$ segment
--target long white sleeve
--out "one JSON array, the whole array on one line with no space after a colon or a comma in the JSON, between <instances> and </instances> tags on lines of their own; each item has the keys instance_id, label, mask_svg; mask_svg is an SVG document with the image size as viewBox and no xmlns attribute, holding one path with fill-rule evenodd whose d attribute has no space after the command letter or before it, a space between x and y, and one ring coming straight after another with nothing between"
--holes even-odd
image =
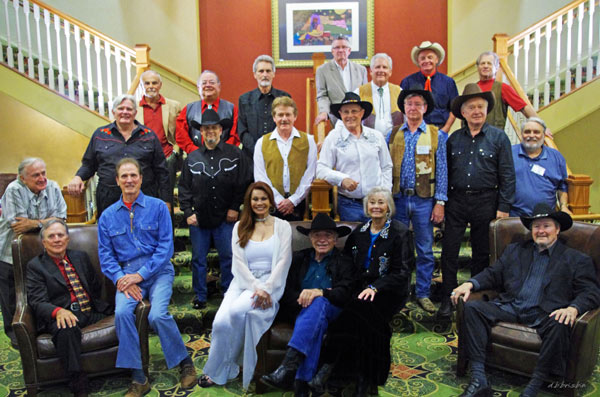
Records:
<instances>
[{"instance_id":1,"label":"long white sleeve","mask_svg":"<svg viewBox=\"0 0 600 397\"><path fill-rule=\"evenodd\" d=\"M276 258L272 266L272 270L271 274L265 283L265 289L271 296L272 300L277 301L282 297L284 290L288 272L291 264L292 256L292 230L290 224L286 221L276 218L275 219L274 232L276 237L278 237L278 245L276 248Z\"/></svg>"}]
</instances>

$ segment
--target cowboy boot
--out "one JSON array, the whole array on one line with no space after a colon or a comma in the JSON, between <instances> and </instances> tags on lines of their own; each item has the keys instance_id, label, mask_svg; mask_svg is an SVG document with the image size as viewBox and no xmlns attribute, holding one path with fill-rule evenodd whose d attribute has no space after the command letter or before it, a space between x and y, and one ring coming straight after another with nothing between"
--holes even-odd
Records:
<instances>
[{"instance_id":1,"label":"cowboy boot","mask_svg":"<svg viewBox=\"0 0 600 397\"><path fill-rule=\"evenodd\" d=\"M307 382L302 380L296 379L294 383L294 397L309 397L310 393L310 390Z\"/></svg>"},{"instance_id":2,"label":"cowboy boot","mask_svg":"<svg viewBox=\"0 0 600 397\"><path fill-rule=\"evenodd\" d=\"M305 358L303 354L294 348L289 347L281 364L275 371L268 375L264 375L261 377L261 381L269 386L285 390L292 390L293 382L295 377L296 371Z\"/></svg>"},{"instance_id":3,"label":"cowboy boot","mask_svg":"<svg viewBox=\"0 0 600 397\"><path fill-rule=\"evenodd\" d=\"M308 384L313 393L322 394L325 392L326 386L329 378L332 373L334 368L333 364L326 364L321 367L317 373L313 378Z\"/></svg>"}]
</instances>

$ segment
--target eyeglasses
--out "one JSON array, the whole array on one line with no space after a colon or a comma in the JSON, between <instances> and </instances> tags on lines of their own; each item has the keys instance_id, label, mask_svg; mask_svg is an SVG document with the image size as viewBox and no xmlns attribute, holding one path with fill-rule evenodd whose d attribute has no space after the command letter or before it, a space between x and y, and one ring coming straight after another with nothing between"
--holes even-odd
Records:
<instances>
[{"instance_id":1,"label":"eyeglasses","mask_svg":"<svg viewBox=\"0 0 600 397\"><path fill-rule=\"evenodd\" d=\"M344 116L349 115L358 115L362 110L353 109L351 110L340 110L340 114Z\"/></svg>"},{"instance_id":2,"label":"eyeglasses","mask_svg":"<svg viewBox=\"0 0 600 397\"><path fill-rule=\"evenodd\" d=\"M411 107L418 108L424 106L424 103L420 102L417 103L413 102L405 102L405 107Z\"/></svg>"}]
</instances>

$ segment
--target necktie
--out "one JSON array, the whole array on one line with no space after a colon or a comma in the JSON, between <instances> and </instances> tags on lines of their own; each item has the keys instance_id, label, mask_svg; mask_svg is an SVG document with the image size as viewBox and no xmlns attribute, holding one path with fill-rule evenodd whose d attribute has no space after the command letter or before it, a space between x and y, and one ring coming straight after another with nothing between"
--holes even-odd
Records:
<instances>
[{"instance_id":1,"label":"necktie","mask_svg":"<svg viewBox=\"0 0 600 397\"><path fill-rule=\"evenodd\" d=\"M85 313L91 310L90 302L72 265L67 261L63 259L62 263L74 293L80 306L81 311Z\"/></svg>"},{"instance_id":2,"label":"necktie","mask_svg":"<svg viewBox=\"0 0 600 397\"><path fill-rule=\"evenodd\" d=\"M378 87L377 89L379 96L379 113L382 117L383 115L384 108L383 95L383 91L384 91L382 87Z\"/></svg>"},{"instance_id":3,"label":"necktie","mask_svg":"<svg viewBox=\"0 0 600 397\"><path fill-rule=\"evenodd\" d=\"M422 73L426 78L425 84L424 86L424 90L432 92L431 83L431 78L435 75L436 71L434 71L429 75Z\"/></svg>"}]
</instances>

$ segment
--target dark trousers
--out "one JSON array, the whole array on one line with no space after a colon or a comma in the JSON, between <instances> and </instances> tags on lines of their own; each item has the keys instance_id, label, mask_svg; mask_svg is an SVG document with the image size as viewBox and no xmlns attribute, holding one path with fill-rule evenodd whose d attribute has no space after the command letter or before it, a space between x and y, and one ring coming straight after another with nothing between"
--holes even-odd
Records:
<instances>
[{"instance_id":1,"label":"dark trousers","mask_svg":"<svg viewBox=\"0 0 600 397\"><path fill-rule=\"evenodd\" d=\"M71 375L82 372L81 359L81 329L99 321L106 316L93 310L89 314L85 314L80 311L72 311L79 321L74 327L61 328L59 329L55 319L46 325L46 330L51 334L56 350L64 369Z\"/></svg>"},{"instance_id":2,"label":"dark trousers","mask_svg":"<svg viewBox=\"0 0 600 397\"><path fill-rule=\"evenodd\" d=\"M12 328L12 322L15 312L16 306L16 302L14 278L13 265L2 261L0 261L0 306L2 314L4 326L4 331L11 339L15 337Z\"/></svg>"},{"instance_id":3,"label":"dark trousers","mask_svg":"<svg viewBox=\"0 0 600 397\"><path fill-rule=\"evenodd\" d=\"M464 313L466 344L469 358L474 361L485 362L487 344L492 326L501 321L512 322L519 322L517 316L501 309L494 302L480 301L470 301L465 303ZM552 317L545 316L535 328L542 341L541 347L535 371L547 375L551 373L560 377L564 376L568 357L571 328L567 325L561 324Z\"/></svg>"},{"instance_id":4,"label":"dark trousers","mask_svg":"<svg viewBox=\"0 0 600 397\"><path fill-rule=\"evenodd\" d=\"M450 292L457 286L458 258L461 244L467 224L471 224L470 237L472 249L471 276L478 274L489 264L489 223L496 217L497 205L497 193L494 189L480 194L473 194L451 193L445 209L445 227L442 248L442 259L443 293L444 297L449 297Z\"/></svg>"},{"instance_id":5,"label":"dark trousers","mask_svg":"<svg viewBox=\"0 0 600 397\"><path fill-rule=\"evenodd\" d=\"M97 219L98 221L103 211L109 207L109 206L118 201L121 195L121 190L118 186L116 187L108 186L99 183L97 187L96 194Z\"/></svg>"}]
</instances>

